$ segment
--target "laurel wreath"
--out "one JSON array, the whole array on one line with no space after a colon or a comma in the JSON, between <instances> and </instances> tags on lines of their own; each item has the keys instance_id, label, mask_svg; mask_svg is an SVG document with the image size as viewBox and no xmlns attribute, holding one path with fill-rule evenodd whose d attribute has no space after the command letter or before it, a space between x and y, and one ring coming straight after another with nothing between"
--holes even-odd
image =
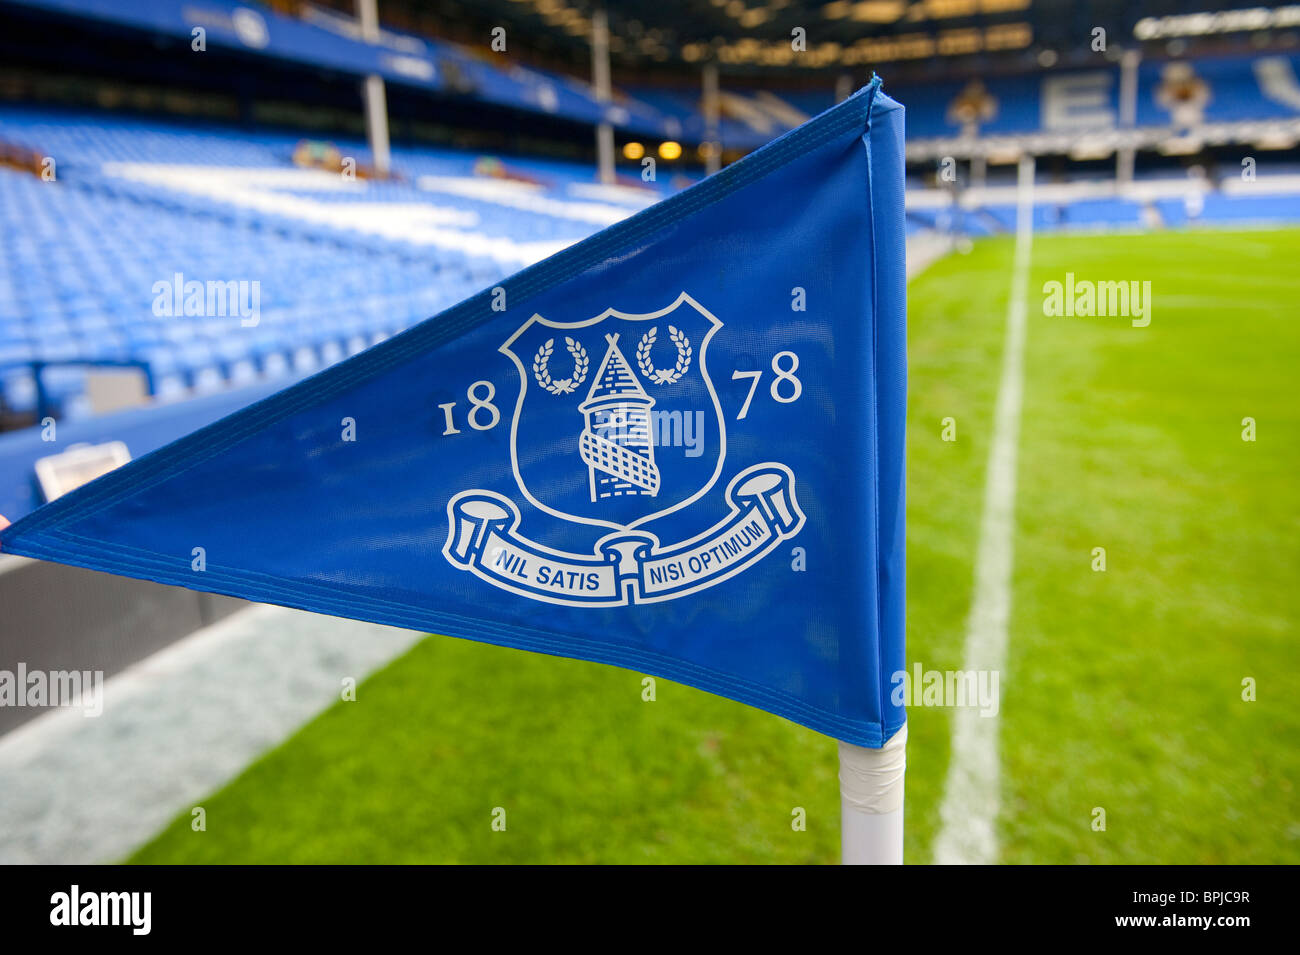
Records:
<instances>
[{"instance_id":1,"label":"laurel wreath","mask_svg":"<svg viewBox=\"0 0 1300 955\"><path fill-rule=\"evenodd\" d=\"M670 339L677 348L677 359L674 369L656 369L650 357L650 352L657 338L657 327L653 327L641 337L637 350L637 362L642 372L649 380L658 385L677 383L689 370L693 352L690 342L686 335L674 326L669 326Z\"/></svg>"},{"instance_id":2,"label":"laurel wreath","mask_svg":"<svg viewBox=\"0 0 1300 955\"><path fill-rule=\"evenodd\" d=\"M568 350L574 361L574 372L570 378L553 380L549 372L549 362L554 350L554 339L548 339L539 349L533 361L533 371L539 385L553 395L557 395L571 393L584 382L588 372L589 358L586 349L572 338L565 336L565 342Z\"/></svg>"}]
</instances>

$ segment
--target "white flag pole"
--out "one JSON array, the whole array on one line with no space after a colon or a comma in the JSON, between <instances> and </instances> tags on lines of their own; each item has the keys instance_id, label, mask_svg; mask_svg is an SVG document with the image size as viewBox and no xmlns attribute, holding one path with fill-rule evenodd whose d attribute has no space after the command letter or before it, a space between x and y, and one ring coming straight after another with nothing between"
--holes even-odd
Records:
<instances>
[{"instance_id":1,"label":"white flag pole","mask_svg":"<svg viewBox=\"0 0 1300 955\"><path fill-rule=\"evenodd\" d=\"M904 778L905 774L907 728L905 724L881 749L871 749L840 742L839 747L842 830L842 863L848 865L881 864L901 865L903 861Z\"/></svg>"}]
</instances>

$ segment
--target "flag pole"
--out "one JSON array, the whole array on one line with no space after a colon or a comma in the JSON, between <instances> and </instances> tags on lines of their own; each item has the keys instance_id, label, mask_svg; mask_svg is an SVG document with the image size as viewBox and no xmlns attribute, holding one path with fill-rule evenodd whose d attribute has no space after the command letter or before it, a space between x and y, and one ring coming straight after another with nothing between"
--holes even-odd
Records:
<instances>
[{"instance_id":1,"label":"flag pole","mask_svg":"<svg viewBox=\"0 0 1300 955\"><path fill-rule=\"evenodd\" d=\"M903 861L904 778L905 774L907 728L905 724L881 749L864 748L840 741L839 747L842 830L842 863L848 865L901 865Z\"/></svg>"}]
</instances>

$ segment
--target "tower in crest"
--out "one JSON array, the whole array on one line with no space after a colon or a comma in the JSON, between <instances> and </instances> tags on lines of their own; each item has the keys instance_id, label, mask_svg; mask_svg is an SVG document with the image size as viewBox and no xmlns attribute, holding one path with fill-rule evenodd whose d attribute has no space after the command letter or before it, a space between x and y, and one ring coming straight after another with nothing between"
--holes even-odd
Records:
<instances>
[{"instance_id":1,"label":"tower in crest","mask_svg":"<svg viewBox=\"0 0 1300 955\"><path fill-rule=\"evenodd\" d=\"M579 448L582 459L588 465L591 501L621 496L642 495L653 497L658 493L660 477L654 458L650 411L655 402L645 391L617 345L618 334L608 334L608 347L588 394L578 409L584 416L585 425L579 439Z\"/></svg>"}]
</instances>

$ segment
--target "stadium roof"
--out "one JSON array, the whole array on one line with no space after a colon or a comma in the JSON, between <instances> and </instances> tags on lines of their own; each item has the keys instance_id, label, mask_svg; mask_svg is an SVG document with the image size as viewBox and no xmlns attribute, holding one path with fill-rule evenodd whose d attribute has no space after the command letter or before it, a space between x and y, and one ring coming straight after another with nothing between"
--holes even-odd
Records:
<instances>
[{"instance_id":1,"label":"stadium roof","mask_svg":"<svg viewBox=\"0 0 1300 955\"><path fill-rule=\"evenodd\" d=\"M1132 45L1138 21L1259 6L1239 0L1008 0L689 0L621 0L605 4L610 19L611 53L616 68L653 70L690 67L714 58L730 72L868 68L887 63L926 63L932 67L960 63L965 67L992 66L1066 65L1096 57L1091 47L1095 27L1105 28L1111 45ZM589 63L591 18L599 0L380 0L381 19L398 26L485 46L492 26L505 27L508 36L524 37L528 52L565 61L579 72ZM792 30L805 29L807 51L797 54L791 48ZM329 0L333 6L351 7L351 0Z\"/></svg>"}]
</instances>

